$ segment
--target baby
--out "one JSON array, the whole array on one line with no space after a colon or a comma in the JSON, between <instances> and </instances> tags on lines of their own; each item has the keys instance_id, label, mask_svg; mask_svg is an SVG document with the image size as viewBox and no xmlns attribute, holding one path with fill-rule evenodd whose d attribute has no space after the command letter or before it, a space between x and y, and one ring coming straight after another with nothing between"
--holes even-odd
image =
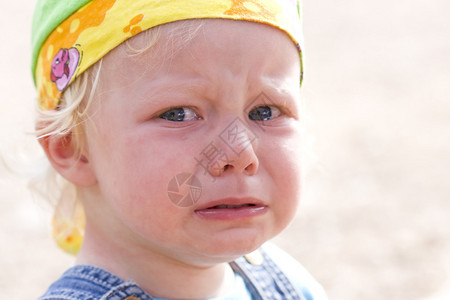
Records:
<instances>
[{"instance_id":1,"label":"baby","mask_svg":"<svg viewBox=\"0 0 450 300\"><path fill-rule=\"evenodd\" d=\"M54 223L59 245L77 255L76 265L65 272L40 299L325 299L323 290L299 263L267 241L282 231L295 216L300 195L301 113L300 85L302 74L299 4L291 0L218 0L164 0L82 0L64 1L42 0L37 3L33 27L33 72L39 96L39 116L36 124L40 142L53 168L68 184L62 186L57 211L64 207L73 209L74 225L57 214Z\"/></svg>"}]
</instances>

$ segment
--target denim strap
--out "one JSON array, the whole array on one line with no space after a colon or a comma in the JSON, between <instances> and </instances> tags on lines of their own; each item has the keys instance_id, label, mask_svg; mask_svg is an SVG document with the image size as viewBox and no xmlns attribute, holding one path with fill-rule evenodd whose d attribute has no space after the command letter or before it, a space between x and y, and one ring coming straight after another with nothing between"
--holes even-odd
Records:
<instances>
[{"instance_id":1,"label":"denim strap","mask_svg":"<svg viewBox=\"0 0 450 300\"><path fill-rule=\"evenodd\" d=\"M286 276L269 256L262 249L258 250L262 255L263 261L259 264L254 264L250 262L244 257L239 258L230 264L233 270L242 276L247 286L255 300L262 300L266 299L275 300L305 300L304 296L295 290L295 288Z\"/></svg>"}]
</instances>

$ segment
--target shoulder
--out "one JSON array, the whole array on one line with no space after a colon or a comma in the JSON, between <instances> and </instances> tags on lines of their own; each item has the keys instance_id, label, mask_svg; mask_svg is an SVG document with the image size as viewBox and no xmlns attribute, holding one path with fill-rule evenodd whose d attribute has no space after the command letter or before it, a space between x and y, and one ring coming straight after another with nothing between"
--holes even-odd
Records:
<instances>
[{"instance_id":1,"label":"shoulder","mask_svg":"<svg viewBox=\"0 0 450 300\"><path fill-rule=\"evenodd\" d=\"M291 256L281 249L272 243L267 243L262 246L262 249L275 263L291 282L297 290L299 292L304 295L307 300L328 300L327 296L323 288L303 266Z\"/></svg>"},{"instance_id":2,"label":"shoulder","mask_svg":"<svg viewBox=\"0 0 450 300\"><path fill-rule=\"evenodd\" d=\"M113 300L120 299L124 299L128 296L132 296L144 300L151 299L148 295L134 283L130 281L125 281L107 271L94 266L80 265L69 269L56 281L49 287L45 294L41 296L38 300L89 300L108 299Z\"/></svg>"},{"instance_id":3,"label":"shoulder","mask_svg":"<svg viewBox=\"0 0 450 300\"><path fill-rule=\"evenodd\" d=\"M88 266L75 266L70 268L63 273L60 278L53 282L47 290L38 300L54 300L59 299L63 300L82 299L84 300L97 299L97 294L91 286L95 284L96 279L94 279L99 272L94 267Z\"/></svg>"}]
</instances>

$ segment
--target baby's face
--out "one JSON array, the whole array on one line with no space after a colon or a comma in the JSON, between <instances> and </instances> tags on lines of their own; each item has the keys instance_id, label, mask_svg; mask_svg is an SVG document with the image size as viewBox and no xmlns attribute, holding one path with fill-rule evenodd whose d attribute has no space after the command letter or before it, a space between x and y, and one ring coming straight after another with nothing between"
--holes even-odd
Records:
<instances>
[{"instance_id":1,"label":"baby's face","mask_svg":"<svg viewBox=\"0 0 450 300\"><path fill-rule=\"evenodd\" d=\"M301 150L299 82L300 74L299 55L293 43L286 34L276 29L262 24L224 20L207 20L202 28L188 45L178 52L170 48L151 50L131 59L119 48L104 58L99 97L90 109L91 117L86 126L89 161L93 166L98 180L98 187L95 201L88 199L90 206L103 213L90 221L107 234L116 237L128 248L137 247L163 254L179 260L202 264L229 260L253 250L285 228L295 215L300 191L300 154ZM142 36L136 36L133 41L136 45L144 42ZM164 57L168 52L174 55Z\"/></svg>"}]
</instances>

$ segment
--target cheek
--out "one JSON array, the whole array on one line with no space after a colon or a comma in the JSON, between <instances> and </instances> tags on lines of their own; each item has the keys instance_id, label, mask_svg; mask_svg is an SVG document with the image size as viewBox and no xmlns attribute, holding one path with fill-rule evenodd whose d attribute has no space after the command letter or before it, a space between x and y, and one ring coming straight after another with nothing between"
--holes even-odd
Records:
<instances>
[{"instance_id":1,"label":"cheek","mask_svg":"<svg viewBox=\"0 0 450 300\"><path fill-rule=\"evenodd\" d=\"M275 204L274 210L283 226L287 225L292 219L296 213L301 193L301 180L302 176L301 171L301 140L299 136L295 135L285 139L279 139L275 142L270 143L265 159L268 165L267 170L269 176L272 180L274 187L272 198Z\"/></svg>"},{"instance_id":2,"label":"cheek","mask_svg":"<svg viewBox=\"0 0 450 300\"><path fill-rule=\"evenodd\" d=\"M96 142L94 156L93 160L99 176L100 180L104 179L109 185L128 187L131 189L138 186L147 190L152 187L159 187L166 186L173 177L180 173L185 172L192 168L191 164L194 162L193 156L188 153L189 149L172 145L170 141L165 141L153 136L140 137L131 135L127 136L116 135L113 140L110 138L101 139Z\"/></svg>"},{"instance_id":3,"label":"cheek","mask_svg":"<svg viewBox=\"0 0 450 300\"><path fill-rule=\"evenodd\" d=\"M153 231L158 232L166 232L174 227L176 222L178 209L171 201L168 194L168 184L177 174L188 171L189 167L185 162L190 157L186 150L179 147L164 147L165 143L160 141L156 144L154 139L149 138L144 140L129 138L120 140L120 136L115 136L115 143L105 139L98 139L92 153L100 189L106 204L111 206L122 221L135 230L142 233Z\"/></svg>"}]
</instances>

